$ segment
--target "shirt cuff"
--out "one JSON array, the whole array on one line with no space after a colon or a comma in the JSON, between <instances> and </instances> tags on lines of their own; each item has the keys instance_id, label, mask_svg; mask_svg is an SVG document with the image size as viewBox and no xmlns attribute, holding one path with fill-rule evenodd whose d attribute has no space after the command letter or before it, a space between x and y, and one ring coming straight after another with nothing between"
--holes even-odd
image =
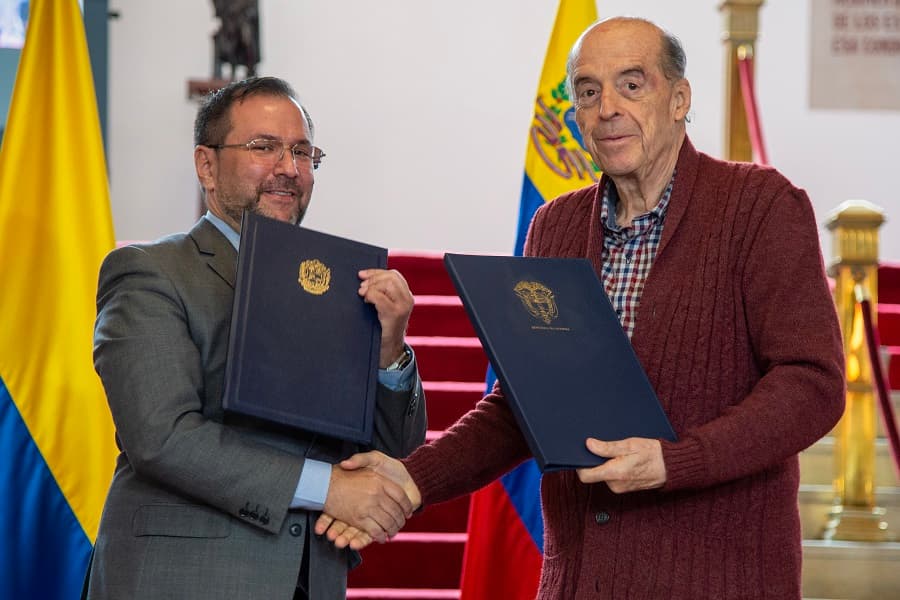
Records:
<instances>
[{"instance_id":1,"label":"shirt cuff","mask_svg":"<svg viewBox=\"0 0 900 600\"><path fill-rule=\"evenodd\" d=\"M332 465L328 463L307 458L304 462L298 484L290 508L317 511L323 510L329 487Z\"/></svg>"},{"instance_id":2,"label":"shirt cuff","mask_svg":"<svg viewBox=\"0 0 900 600\"><path fill-rule=\"evenodd\" d=\"M402 370L394 370L378 369L378 382L393 391L402 392L408 391L412 389L415 380L416 366L416 361L415 354L411 347L406 346L412 357L408 364Z\"/></svg>"}]
</instances>

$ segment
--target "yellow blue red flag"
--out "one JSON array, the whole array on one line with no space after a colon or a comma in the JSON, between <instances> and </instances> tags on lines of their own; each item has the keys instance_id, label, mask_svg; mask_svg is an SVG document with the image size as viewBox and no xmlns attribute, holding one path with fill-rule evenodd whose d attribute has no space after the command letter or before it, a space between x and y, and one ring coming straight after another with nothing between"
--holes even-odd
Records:
<instances>
[{"instance_id":1,"label":"yellow blue red flag","mask_svg":"<svg viewBox=\"0 0 900 600\"><path fill-rule=\"evenodd\" d=\"M101 261L114 244L105 159L83 21L77 0L32 0L27 28L0 153L0 361L0 483L6 508L0 526L0 598L78 598L116 456L113 427L101 383L92 366L92 336L97 276Z\"/></svg>"},{"instance_id":2,"label":"yellow blue red flag","mask_svg":"<svg viewBox=\"0 0 900 600\"><path fill-rule=\"evenodd\" d=\"M461 587L461 600L530 599L535 597L541 568L543 547L543 524L540 506L540 472L534 461L530 460L495 482L472 495L469 514L468 535L463 564ZM581 136L575 124L573 107L565 86L566 67L569 51L581 33L597 19L596 0L560 0L535 100L534 116L529 130L515 251L520 256L531 219L538 208L562 194L591 184L599 179L600 170L583 148ZM493 373L488 374L488 389L493 384Z\"/></svg>"}]
</instances>

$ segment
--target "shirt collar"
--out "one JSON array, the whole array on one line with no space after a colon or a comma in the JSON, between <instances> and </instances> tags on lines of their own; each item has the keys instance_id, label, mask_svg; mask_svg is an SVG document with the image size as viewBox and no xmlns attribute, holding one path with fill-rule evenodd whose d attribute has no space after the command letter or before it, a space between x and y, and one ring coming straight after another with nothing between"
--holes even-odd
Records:
<instances>
[{"instance_id":1,"label":"shirt collar","mask_svg":"<svg viewBox=\"0 0 900 600\"><path fill-rule=\"evenodd\" d=\"M609 232L621 232L624 228L617 225L616 218L616 209L619 199L618 193L613 180L609 178L603 191L601 213L601 222L605 230ZM666 214L674 183L676 171L672 175L656 206L651 210L634 219L635 224L641 221L653 224L662 222Z\"/></svg>"},{"instance_id":2,"label":"shirt collar","mask_svg":"<svg viewBox=\"0 0 900 600\"><path fill-rule=\"evenodd\" d=\"M203 217L207 220L221 232L237 251L239 250L240 240L240 235L229 225L208 210Z\"/></svg>"}]
</instances>

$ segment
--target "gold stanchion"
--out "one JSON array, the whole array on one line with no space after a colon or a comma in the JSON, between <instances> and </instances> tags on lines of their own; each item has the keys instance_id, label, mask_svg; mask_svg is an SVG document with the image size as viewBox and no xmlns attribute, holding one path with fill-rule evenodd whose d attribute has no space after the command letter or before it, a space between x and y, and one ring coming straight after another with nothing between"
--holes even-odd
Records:
<instances>
[{"instance_id":1,"label":"gold stanchion","mask_svg":"<svg viewBox=\"0 0 900 600\"><path fill-rule=\"evenodd\" d=\"M875 541L891 541L895 538L888 529L884 509L875 505L875 443L877 419L871 364L868 356L861 310L857 304L858 298L867 295L874 306L877 302L878 230L885 220L883 212L879 207L864 201L848 201L840 205L827 219L826 226L833 234L833 258L829 266L829 273L835 280L834 296L843 334L846 359L847 393L845 413L835 429L835 452L834 503L824 528L823 537L827 540Z\"/></svg>"},{"instance_id":2,"label":"gold stanchion","mask_svg":"<svg viewBox=\"0 0 900 600\"><path fill-rule=\"evenodd\" d=\"M744 56L753 56L755 43L758 33L758 13L765 0L724 0L718 8L723 14L723 40L725 47L725 85L726 93L725 104L724 155L729 160L750 162L753 158L746 113L744 106L738 69L738 59Z\"/></svg>"}]
</instances>

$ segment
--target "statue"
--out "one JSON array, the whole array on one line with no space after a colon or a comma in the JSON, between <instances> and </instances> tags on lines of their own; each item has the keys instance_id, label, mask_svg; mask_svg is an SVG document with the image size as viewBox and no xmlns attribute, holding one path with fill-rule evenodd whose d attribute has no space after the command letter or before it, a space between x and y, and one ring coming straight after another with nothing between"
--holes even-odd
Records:
<instances>
[{"instance_id":1,"label":"statue","mask_svg":"<svg viewBox=\"0 0 900 600\"><path fill-rule=\"evenodd\" d=\"M223 65L227 63L230 67L230 78L235 79L235 73L240 65L246 68L246 78L256 75L256 65L260 62L259 19L258 0L213 0L216 15L220 20L221 25L214 35L214 55L213 78L223 79Z\"/></svg>"}]
</instances>

